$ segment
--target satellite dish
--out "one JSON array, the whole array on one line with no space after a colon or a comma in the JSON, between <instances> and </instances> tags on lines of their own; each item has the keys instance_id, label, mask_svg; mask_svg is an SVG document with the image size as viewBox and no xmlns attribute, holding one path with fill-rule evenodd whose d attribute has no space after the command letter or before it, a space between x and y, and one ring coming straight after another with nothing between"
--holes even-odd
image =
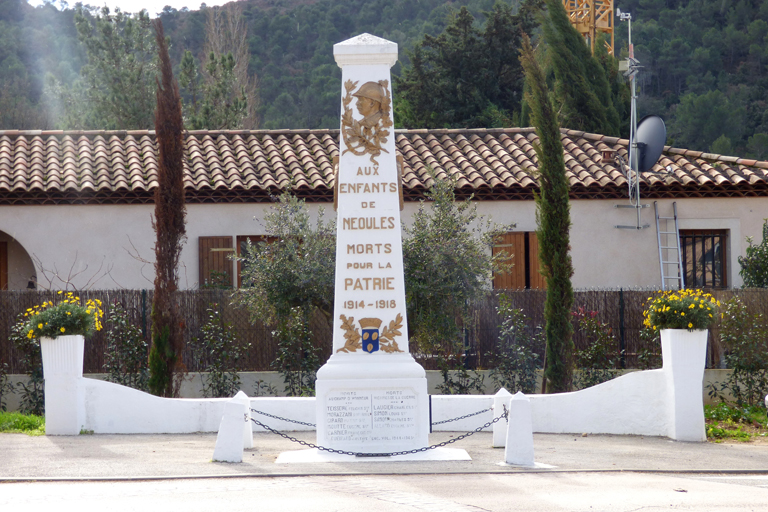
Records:
<instances>
[{"instance_id":1,"label":"satellite dish","mask_svg":"<svg viewBox=\"0 0 768 512\"><path fill-rule=\"evenodd\" d=\"M636 136L638 152L638 172L646 172L654 166L660 157L666 142L666 128L664 122L659 116L654 115L650 115L645 117L638 123L636 131Z\"/></svg>"}]
</instances>

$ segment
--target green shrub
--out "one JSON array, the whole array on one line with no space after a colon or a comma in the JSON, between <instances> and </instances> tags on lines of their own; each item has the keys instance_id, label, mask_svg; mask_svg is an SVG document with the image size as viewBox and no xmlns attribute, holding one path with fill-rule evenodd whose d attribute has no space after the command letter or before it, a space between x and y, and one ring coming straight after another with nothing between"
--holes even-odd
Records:
<instances>
[{"instance_id":1,"label":"green shrub","mask_svg":"<svg viewBox=\"0 0 768 512\"><path fill-rule=\"evenodd\" d=\"M768 219L765 219L762 232L762 242L758 245L753 245L753 237L747 237L747 241L749 245L746 249L746 256L738 256L738 261L741 267L740 273L744 282L744 287L758 287L763 288L768 287Z\"/></svg>"},{"instance_id":2,"label":"green shrub","mask_svg":"<svg viewBox=\"0 0 768 512\"><path fill-rule=\"evenodd\" d=\"M7 362L0 364L0 411L6 411L6 396L8 393L12 393L12 386L8 382L7 374L8 368Z\"/></svg>"},{"instance_id":3,"label":"green shrub","mask_svg":"<svg viewBox=\"0 0 768 512\"><path fill-rule=\"evenodd\" d=\"M768 387L768 320L762 312L750 313L738 297L725 303L720 331L720 342L726 350L725 362L728 368L732 369L730 376L718 389L711 384L709 393L713 398L724 401L728 392L738 406L749 405L764 406L764 400Z\"/></svg>"},{"instance_id":4,"label":"green shrub","mask_svg":"<svg viewBox=\"0 0 768 512\"><path fill-rule=\"evenodd\" d=\"M637 367L642 370L661 368L663 363L661 351L660 331L645 327L639 331L640 344L637 351Z\"/></svg>"},{"instance_id":5,"label":"green shrub","mask_svg":"<svg viewBox=\"0 0 768 512\"><path fill-rule=\"evenodd\" d=\"M479 394L484 393L484 376L475 371L470 371L462 364L457 364L451 365L444 359L440 359L438 363L443 381L437 388L441 394L451 395L470 394L474 391Z\"/></svg>"},{"instance_id":6,"label":"green shrub","mask_svg":"<svg viewBox=\"0 0 768 512\"><path fill-rule=\"evenodd\" d=\"M589 387L605 382L614 378L620 361L620 352L617 346L617 342L612 333L612 329L606 324L598 322L596 310L589 312L580 307L573 315L577 321L578 329L588 339L588 345L586 349L576 351L576 364L579 371L575 378L574 385L577 390Z\"/></svg>"},{"instance_id":7,"label":"green shrub","mask_svg":"<svg viewBox=\"0 0 768 512\"><path fill-rule=\"evenodd\" d=\"M108 308L108 319L110 327L106 335L106 347L104 368L108 375L106 380L143 391L148 391L149 370L148 365L148 355L149 347L141 330L135 326L128 311L119 302L115 301Z\"/></svg>"},{"instance_id":8,"label":"green shrub","mask_svg":"<svg viewBox=\"0 0 768 512\"><path fill-rule=\"evenodd\" d=\"M24 433L30 435L45 435L45 421L42 416L30 414L24 414L16 412L0 412L0 432L7 433Z\"/></svg>"},{"instance_id":9,"label":"green shrub","mask_svg":"<svg viewBox=\"0 0 768 512\"><path fill-rule=\"evenodd\" d=\"M283 376L287 396L314 396L315 390L316 373L320 366L319 349L312 341L308 315L305 310L297 307L291 308L289 316L278 324L278 329L272 333L278 340L278 349L276 358L271 365Z\"/></svg>"},{"instance_id":10,"label":"green shrub","mask_svg":"<svg viewBox=\"0 0 768 512\"><path fill-rule=\"evenodd\" d=\"M221 315L218 304L211 304L207 310L207 320L200 330L201 336L193 339L192 346L195 356L198 360L198 367L203 368L207 375L203 381L203 393L205 397L231 397L240 390L240 377L236 370L239 361L243 355L243 351L249 348L250 344L243 346L239 341L230 323L224 321Z\"/></svg>"},{"instance_id":11,"label":"green shrub","mask_svg":"<svg viewBox=\"0 0 768 512\"><path fill-rule=\"evenodd\" d=\"M511 299L506 295L499 295L499 306L495 309L502 321L500 332L494 351L486 354L495 364L490 373L491 378L497 388L504 388L511 393L519 391L526 393L534 393L536 389L536 370L541 367L540 362L545 343L543 329L539 326L535 328L529 328L526 324L527 318L521 310L513 308Z\"/></svg>"},{"instance_id":12,"label":"green shrub","mask_svg":"<svg viewBox=\"0 0 768 512\"><path fill-rule=\"evenodd\" d=\"M29 338L24 314L19 314L16 323L12 326L9 338L20 355L19 360L20 366L29 378L27 382L21 382L16 385L21 393L20 411L25 414L43 415L45 406L44 391L44 382L41 351L38 338Z\"/></svg>"}]
</instances>

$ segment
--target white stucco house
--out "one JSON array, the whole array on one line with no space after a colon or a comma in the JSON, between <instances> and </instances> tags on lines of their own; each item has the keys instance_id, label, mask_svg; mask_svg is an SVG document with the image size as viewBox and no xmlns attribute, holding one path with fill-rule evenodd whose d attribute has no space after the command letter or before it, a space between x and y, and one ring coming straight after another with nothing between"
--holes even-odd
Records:
<instances>
[{"instance_id":1,"label":"white stucco house","mask_svg":"<svg viewBox=\"0 0 768 512\"><path fill-rule=\"evenodd\" d=\"M153 191L157 184L156 138L153 131L4 131L0 131L0 288L12 290L34 288L151 289L153 278ZM677 210L682 260L689 286L739 287L741 283L737 258L745 253L747 235L760 238L763 219L768 217L768 163L667 147L651 172L641 174L641 203L651 206L640 210L640 229L636 229L636 209L628 207L627 183L616 157L627 159L627 140L563 129L562 138L571 193L571 239L575 287L659 287L661 279L654 201L660 216L671 216L674 202ZM338 130L281 130L277 131L191 131L186 134L185 189L187 208L187 239L181 259L181 288L193 289L218 276L238 285L236 265L228 258L247 238L265 235L262 219L274 196L287 188L306 200L313 213L322 207L333 217L334 157L338 156ZM537 160L533 145L537 138L533 128L426 130L396 130L396 145L402 164L405 222L413 215L430 181L428 168L457 180L457 197L474 197L480 212L499 224L515 225L499 245L515 256L513 273L495 278L495 287L543 287L537 271L535 203Z\"/></svg>"}]
</instances>

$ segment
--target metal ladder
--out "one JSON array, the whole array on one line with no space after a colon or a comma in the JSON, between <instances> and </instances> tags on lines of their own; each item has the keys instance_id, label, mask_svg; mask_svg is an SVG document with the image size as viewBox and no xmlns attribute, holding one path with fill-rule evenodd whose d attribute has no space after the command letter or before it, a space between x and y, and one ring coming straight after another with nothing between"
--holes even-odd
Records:
<instances>
[{"instance_id":1,"label":"metal ladder","mask_svg":"<svg viewBox=\"0 0 768 512\"><path fill-rule=\"evenodd\" d=\"M685 287L680 240L676 202L672 202L673 212L673 217L660 217L658 209L657 201L654 201L654 207L656 222L656 228L658 241L661 276L662 290L668 290L667 281L676 281L678 289L684 289ZM665 261L664 256L670 258L675 251L677 256L676 260L666 259ZM660 228L660 220L664 220L664 232ZM670 221L674 221L674 231L670 231Z\"/></svg>"}]
</instances>

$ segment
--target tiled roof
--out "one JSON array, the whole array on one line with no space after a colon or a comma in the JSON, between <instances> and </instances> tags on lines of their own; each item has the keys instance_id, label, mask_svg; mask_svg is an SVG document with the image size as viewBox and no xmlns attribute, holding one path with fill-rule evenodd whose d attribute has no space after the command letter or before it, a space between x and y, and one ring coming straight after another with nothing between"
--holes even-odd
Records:
<instances>
[{"instance_id":1,"label":"tiled roof","mask_svg":"<svg viewBox=\"0 0 768 512\"><path fill-rule=\"evenodd\" d=\"M156 140L153 131L5 131L0 131L0 204L150 203L157 180ZM338 130L274 130L270 131L191 131L186 133L185 185L187 202L261 202L287 188L310 201L332 201L333 187L333 158L338 155ZM431 182L427 168L435 169L439 178L451 175L456 181L459 198L474 194L479 200L532 199L536 188L537 159L534 148L537 138L533 128L504 129L398 130L395 135L398 152L404 157L403 181L406 199L419 199ZM656 167L641 176L641 197L723 197L768 196L768 163L666 147ZM615 156L627 159L628 140L562 129L562 140L572 198L626 198L626 181Z\"/></svg>"}]
</instances>

